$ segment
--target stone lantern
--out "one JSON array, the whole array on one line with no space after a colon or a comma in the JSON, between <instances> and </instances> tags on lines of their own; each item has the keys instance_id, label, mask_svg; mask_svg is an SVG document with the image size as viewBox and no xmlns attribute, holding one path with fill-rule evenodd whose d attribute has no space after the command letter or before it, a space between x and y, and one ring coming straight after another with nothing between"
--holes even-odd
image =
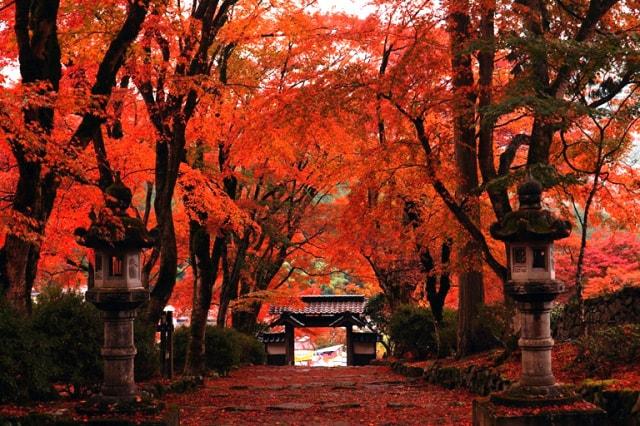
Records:
<instances>
[{"instance_id":1,"label":"stone lantern","mask_svg":"<svg viewBox=\"0 0 640 426\"><path fill-rule=\"evenodd\" d=\"M493 393L487 398L475 399L473 403L473 426L522 425L540 426L549 424L592 426L604 424L606 413L594 405L580 400L572 387L558 384L553 376L551 352L554 344L550 330L550 312L555 298L565 290L564 285L555 279L553 256L553 241L568 237L572 228L570 222L557 218L550 212L541 208L542 185L530 178L518 187L519 209L505 215L502 220L492 225L490 231L493 238L505 242L508 250L508 280L504 286L505 296L512 298L521 314L521 335L518 343L521 350L521 374L519 382L505 391Z\"/></svg>"},{"instance_id":2,"label":"stone lantern","mask_svg":"<svg viewBox=\"0 0 640 426\"><path fill-rule=\"evenodd\" d=\"M141 285L141 250L153 246L153 240L141 220L128 216L126 211L130 205L132 196L131 192L116 175L116 181L106 189L106 207L97 215L92 211L90 215L91 224L88 229L78 228L75 233L79 244L92 249L94 254L93 279L86 294L86 299L95 305L101 311L104 322L104 340L101 353L104 361L104 378L101 401L112 402L134 401L136 397L136 388L134 380L134 359L136 352L134 344L134 321L136 314L136 309L149 299L149 291Z\"/></svg>"},{"instance_id":3,"label":"stone lantern","mask_svg":"<svg viewBox=\"0 0 640 426\"><path fill-rule=\"evenodd\" d=\"M490 230L492 237L507 244L509 277L504 287L505 295L515 300L517 307L521 314L521 336L519 340L522 356L522 370L519 383L511 389L500 395L494 395L493 399L506 400L536 401L538 403L564 403L576 398L574 394L565 387L558 385L553 375L551 353L554 342L551 336L550 325L550 312L555 298L565 290L564 284L555 279L553 256L553 241L568 237L571 231L571 222L557 218L549 211L541 208L542 185L531 178L518 187L519 209L509 213L500 221L491 226Z\"/></svg>"}]
</instances>

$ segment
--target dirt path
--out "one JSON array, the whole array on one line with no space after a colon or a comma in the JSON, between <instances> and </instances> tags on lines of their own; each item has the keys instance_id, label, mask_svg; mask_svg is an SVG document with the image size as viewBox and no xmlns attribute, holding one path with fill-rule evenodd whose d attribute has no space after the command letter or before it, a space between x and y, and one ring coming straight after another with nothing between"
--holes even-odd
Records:
<instances>
[{"instance_id":1,"label":"dirt path","mask_svg":"<svg viewBox=\"0 0 640 426\"><path fill-rule=\"evenodd\" d=\"M252 425L257 424L280 425L444 425L463 425L470 424L471 403L473 396L463 391L451 391L427 384L420 380L406 378L393 372L390 368L377 366L321 368L256 366L244 368L233 372L230 377L209 379L204 388L195 392L168 397L168 402L178 404L181 408L181 424L188 426L225 425Z\"/></svg>"}]
</instances>

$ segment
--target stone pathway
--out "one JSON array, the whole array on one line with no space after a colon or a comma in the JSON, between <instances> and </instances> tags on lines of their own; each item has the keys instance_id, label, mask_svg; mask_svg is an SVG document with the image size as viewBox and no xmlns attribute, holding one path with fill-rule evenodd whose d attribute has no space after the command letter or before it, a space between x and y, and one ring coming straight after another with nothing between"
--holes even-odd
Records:
<instances>
[{"instance_id":1,"label":"stone pathway","mask_svg":"<svg viewBox=\"0 0 640 426\"><path fill-rule=\"evenodd\" d=\"M167 402L181 407L181 425L191 426L224 425L253 425L257 424L278 425L462 425L470 424L472 395L460 390L451 391L424 383L421 379L409 379L395 373L390 368L379 366L319 368L255 366L243 368L232 373L230 377L207 380L205 387L195 392L169 396Z\"/></svg>"}]
</instances>

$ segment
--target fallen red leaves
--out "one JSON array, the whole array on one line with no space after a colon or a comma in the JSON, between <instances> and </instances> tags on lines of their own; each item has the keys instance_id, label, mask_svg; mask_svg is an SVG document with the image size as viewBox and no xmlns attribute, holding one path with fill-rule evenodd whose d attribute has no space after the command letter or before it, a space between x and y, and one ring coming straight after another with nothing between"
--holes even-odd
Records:
<instances>
[{"instance_id":1,"label":"fallen red leaves","mask_svg":"<svg viewBox=\"0 0 640 426\"><path fill-rule=\"evenodd\" d=\"M464 391L451 391L411 380L392 372L390 368L381 366L328 368L278 367L259 366L246 368L233 372L229 378L219 378L208 380L204 389L188 394L168 396L167 402L181 407L181 424L197 426L220 424L285 424L289 425L310 424L440 424L463 425L471 423L471 403L474 396Z\"/></svg>"},{"instance_id":2,"label":"fallen red leaves","mask_svg":"<svg viewBox=\"0 0 640 426\"><path fill-rule=\"evenodd\" d=\"M519 416L523 416L538 415L542 413L557 413L575 411L586 411L598 408L593 404L583 401L578 401L570 404L554 405L546 407L510 407L495 405L496 411L499 415L504 415L516 417Z\"/></svg>"},{"instance_id":3,"label":"fallen red leaves","mask_svg":"<svg viewBox=\"0 0 640 426\"><path fill-rule=\"evenodd\" d=\"M578 353L577 347L571 343L561 343L554 346L553 361L554 375L559 383L578 384L588 378L592 378L592 372L581 368L573 362ZM640 389L640 365L634 364L629 364L616 367L608 379L613 379L606 386L610 389ZM458 360L454 359L437 360L441 365L462 368L472 365L481 366L493 366L495 358L499 355L499 351L491 351ZM506 378L516 382L520 374L520 355L517 351L505 362L495 368ZM407 364L415 367L427 368L436 361L428 360Z\"/></svg>"}]
</instances>

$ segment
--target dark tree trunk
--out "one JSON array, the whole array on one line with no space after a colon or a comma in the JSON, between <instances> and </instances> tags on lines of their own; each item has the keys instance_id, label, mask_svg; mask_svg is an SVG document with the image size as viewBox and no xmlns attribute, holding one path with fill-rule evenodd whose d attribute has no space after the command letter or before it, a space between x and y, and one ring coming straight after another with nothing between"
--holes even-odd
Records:
<instances>
[{"instance_id":1,"label":"dark tree trunk","mask_svg":"<svg viewBox=\"0 0 640 426\"><path fill-rule=\"evenodd\" d=\"M147 310L147 320L152 324L159 322L160 316L170 297L175 285L178 262L177 255L177 247L172 208L172 202L180 164L184 156L184 133L180 130L175 130L175 138L169 135L156 144L156 197L154 203L159 232L159 238L158 242L160 254L158 277L155 285L152 290L149 304ZM182 123L173 123L179 129L183 129Z\"/></svg>"},{"instance_id":2,"label":"dark tree trunk","mask_svg":"<svg viewBox=\"0 0 640 426\"><path fill-rule=\"evenodd\" d=\"M48 107L28 107L24 109L25 124L41 135L43 149L38 152L25 152L18 141L10 141L19 169L18 185L13 205L16 211L34 221L35 225L29 230L36 236L28 240L15 233L9 232L6 237L5 244L0 251L0 286L10 301L20 311L29 313L31 304L31 290L35 280L40 252L40 239L43 235L56 198L59 181L54 168L42 176L42 159L46 154L46 143L53 126L54 110ZM38 95L57 92L61 75L60 49L57 37L57 16L59 1L27 0L17 0L15 30L19 53L20 70L23 84L44 82L50 86L45 89L39 89ZM101 61L92 91L92 95L100 95L100 101L104 107L108 101L116 75L122 64L127 50L138 34L147 12L149 1L143 0L130 5L125 21ZM70 143L84 149L100 130L102 119L89 112L84 115ZM100 165L106 165L106 155L95 150ZM103 182L105 173L103 166L100 171ZM100 141L95 141L98 149ZM68 154L74 155L71 149Z\"/></svg>"},{"instance_id":3,"label":"dark tree trunk","mask_svg":"<svg viewBox=\"0 0 640 426\"><path fill-rule=\"evenodd\" d=\"M216 237L210 254L210 237L200 224L192 223L190 228L191 236L191 242L190 246L192 266L194 271L194 294L191 318L190 338L185 367L185 374L193 375L202 374L205 370L205 334L209 310L211 303L213 287L217 277L224 239L220 237Z\"/></svg>"},{"instance_id":4,"label":"dark tree trunk","mask_svg":"<svg viewBox=\"0 0 640 426\"><path fill-rule=\"evenodd\" d=\"M41 142L42 149L26 148L20 139L10 139L10 145L18 166L19 176L12 209L33 223L18 224L14 230L7 233L4 245L0 251L0 286L8 303L21 313L31 313L31 292L36 276L40 252L41 239L44 235L46 225L52 210L59 183L54 174L50 171L43 174L42 166L46 152L46 147L53 127L54 113L53 108L27 104L23 109L24 124ZM60 49L57 34L57 17L59 1L42 1L16 0L15 33L19 51L18 56L23 87L33 95L43 96L52 95L58 91L61 74ZM30 87L35 83L46 83L45 88Z\"/></svg>"},{"instance_id":5,"label":"dark tree trunk","mask_svg":"<svg viewBox=\"0 0 640 426\"><path fill-rule=\"evenodd\" d=\"M175 93L164 87L164 77L156 80L157 87L154 88L149 75L138 75L136 84L145 103L152 122L160 136L156 144L156 199L154 205L160 233L160 239L156 248L160 251L160 262L157 281L151 292L151 299L147 309L146 318L151 324L156 324L175 287L178 262L176 240L171 205L180 165L185 160L186 128L196 109L200 94L193 88L184 93L180 90ZM194 33L184 39L181 44L180 59L175 65L174 74L177 79L186 79L197 76L206 76L210 75L214 58L210 54L217 55L221 50L211 48L220 30L227 21L230 9L238 0L205 0L193 4L191 18L201 22L199 37ZM170 51L166 46L166 40L156 40L160 45L164 67L172 67ZM228 49L221 49L225 54Z\"/></svg>"},{"instance_id":6,"label":"dark tree trunk","mask_svg":"<svg viewBox=\"0 0 640 426\"><path fill-rule=\"evenodd\" d=\"M452 244L450 240L446 240L442 243L441 252L441 272L439 276L440 286L437 285L438 277L434 272L435 264L430 252L427 248L420 250L420 257L423 270L427 275L425 288L425 292L435 320L439 324L443 324L443 312L445 300L450 288L450 274L448 269L449 265Z\"/></svg>"},{"instance_id":7,"label":"dark tree trunk","mask_svg":"<svg viewBox=\"0 0 640 426\"><path fill-rule=\"evenodd\" d=\"M227 237L220 235L215 237L212 248L210 247L212 236L205 224L208 218L208 213L200 211L198 221L191 221L190 226L190 255L194 278L193 299L191 319L190 337L185 366L185 374L195 375L205 373L205 336L208 316L211 304L213 290L220 268L220 264L227 242ZM235 199L237 184L236 177L228 176L223 181L226 194ZM218 160L220 173L228 167L228 150L221 144L219 148ZM200 169L204 168L204 149L197 141L196 154L193 167ZM186 192L194 189L186 187Z\"/></svg>"},{"instance_id":8,"label":"dark tree trunk","mask_svg":"<svg viewBox=\"0 0 640 426\"><path fill-rule=\"evenodd\" d=\"M480 229L480 206L478 198L474 193L478 186L477 161L477 152L474 115L476 98L471 60L471 53L467 50L471 39L470 30L469 5L465 2L456 2L449 17L450 46L452 61L452 83L454 91L453 118L455 160L459 176L457 195L468 216L475 225ZM466 267L459 275L458 346L458 356L464 356L473 352L476 346L474 328L479 309L484 303L484 295L481 248L476 240L471 236L467 236L465 241L459 246L458 257Z\"/></svg>"},{"instance_id":9,"label":"dark tree trunk","mask_svg":"<svg viewBox=\"0 0 640 426\"><path fill-rule=\"evenodd\" d=\"M250 231L246 229L245 236L241 239L237 240L237 244L235 248L235 256L232 264L229 263L228 254L228 249L225 250L222 256L223 270L223 279L220 294L220 300L217 318L217 327L226 327L227 312L231 301L236 299L239 293L240 275L245 264L247 251L249 246Z\"/></svg>"}]
</instances>

